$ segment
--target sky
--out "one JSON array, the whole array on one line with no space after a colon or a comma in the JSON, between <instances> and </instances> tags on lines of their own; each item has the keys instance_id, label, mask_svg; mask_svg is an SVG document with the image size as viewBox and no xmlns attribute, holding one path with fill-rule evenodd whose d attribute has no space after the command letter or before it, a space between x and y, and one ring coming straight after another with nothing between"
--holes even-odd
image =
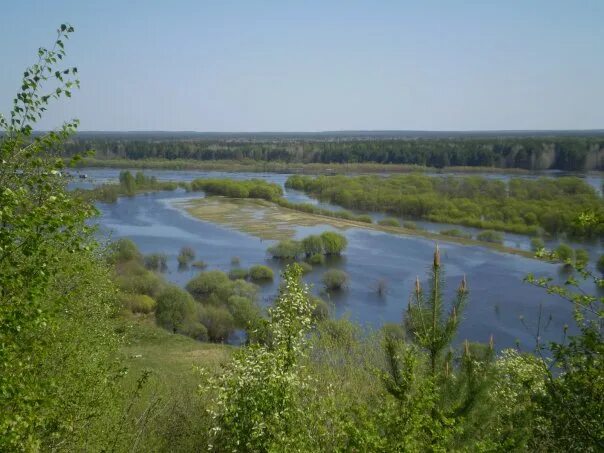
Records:
<instances>
[{"instance_id":1,"label":"sky","mask_svg":"<svg viewBox=\"0 0 604 453\"><path fill-rule=\"evenodd\" d=\"M507 130L604 129L604 0L396 1L362 1L152 0L0 0L0 112L6 114L18 89L23 70L34 61L38 46L51 46L57 26L67 21L77 29L67 45L68 63L78 67L82 87L69 99L51 107L36 129L51 129L72 118L80 118L80 130L259 131L410 130Z\"/></svg>"}]
</instances>

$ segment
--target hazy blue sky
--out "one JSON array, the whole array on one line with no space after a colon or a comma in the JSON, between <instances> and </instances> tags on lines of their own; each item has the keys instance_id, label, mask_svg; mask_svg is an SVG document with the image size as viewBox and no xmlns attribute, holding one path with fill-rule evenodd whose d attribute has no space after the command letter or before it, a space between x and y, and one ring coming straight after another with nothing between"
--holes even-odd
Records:
<instances>
[{"instance_id":1,"label":"hazy blue sky","mask_svg":"<svg viewBox=\"0 0 604 453\"><path fill-rule=\"evenodd\" d=\"M51 44L56 26L65 20L77 28L68 46L69 60L79 67L82 87L69 102L52 109L40 128L54 127L66 118L80 117L82 130L302 131L360 129L447 130L520 129L577 129L604 128L604 0L486 1L321 1L79 0L4 0L0 13L0 111L6 112L25 66L31 63L39 46Z\"/></svg>"}]
</instances>

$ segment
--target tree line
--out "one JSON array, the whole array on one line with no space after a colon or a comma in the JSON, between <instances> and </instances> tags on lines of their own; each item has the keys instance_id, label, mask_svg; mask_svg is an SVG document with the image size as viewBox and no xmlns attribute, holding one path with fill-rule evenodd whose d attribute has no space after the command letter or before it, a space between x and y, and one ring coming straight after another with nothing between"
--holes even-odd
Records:
<instances>
[{"instance_id":1,"label":"tree line","mask_svg":"<svg viewBox=\"0 0 604 453\"><path fill-rule=\"evenodd\" d=\"M571 171L604 170L604 139L600 137L542 137L444 138L348 140L344 139L320 141L300 140L241 141L224 139L172 139L160 140L135 138L75 136L63 145L64 156L72 156L93 149L98 159L121 159L140 160L149 159L213 161L224 160L269 162L341 164L361 163L401 164L439 168L454 167L481 167L514 168L533 170L553 169Z\"/></svg>"}]
</instances>

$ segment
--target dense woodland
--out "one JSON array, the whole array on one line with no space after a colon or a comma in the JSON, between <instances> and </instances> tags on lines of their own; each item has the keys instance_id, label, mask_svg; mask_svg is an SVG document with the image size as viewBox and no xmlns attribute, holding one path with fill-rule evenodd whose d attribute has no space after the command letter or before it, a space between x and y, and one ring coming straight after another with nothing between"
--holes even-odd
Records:
<instances>
[{"instance_id":1,"label":"dense woodland","mask_svg":"<svg viewBox=\"0 0 604 453\"><path fill-rule=\"evenodd\" d=\"M579 178L572 177L529 179L514 178L506 182L476 176L466 177L440 177L417 174L391 176L386 178L377 176L329 176L313 177L296 175L289 177L286 183L287 187L304 191L322 200L338 204L347 208L387 212L405 217L527 234L539 235L543 234L556 235L562 233L576 237L602 237L604 233L604 202L592 187Z\"/></svg>"},{"instance_id":2,"label":"dense woodland","mask_svg":"<svg viewBox=\"0 0 604 453\"><path fill-rule=\"evenodd\" d=\"M37 63L28 68L8 118L0 117L3 133L0 148L0 451L171 451L230 451L253 452L318 451L526 451L595 452L604 449L604 370L602 328L604 298L584 289L604 287L604 280L581 263L540 249L540 257L564 260L570 269L564 286L529 274L526 282L567 300L573 307L577 334L547 345L536 335L535 351L497 350L496 339L487 338L480 344L454 342L473 285L471 277L461 279L451 300L443 298L445 263L436 247L427 277L417 280L411 295L401 295L403 321L371 333L344 319L331 319L312 297L302 279L303 266L285 261L278 296L265 311L254 302L254 287L272 275L259 266L231 275L203 270L183 289L166 284L161 274L167 264L161 253L143 257L130 241L99 245L90 224L97 211L90 201L66 190L63 159L55 151L76 130L77 122L67 123L59 131L32 138L33 126L49 104L78 87L76 68L62 66L66 38L74 29L62 24L52 50L40 48ZM297 258L345 251L346 244L335 235L322 235L297 243ZM236 347L212 344L225 338L223 327L248 329L246 344ZM178 265L205 266L191 249L182 248ZM136 194L136 176L123 174L119 191ZM333 291L345 284L341 275L325 273L324 284ZM154 183L139 176L141 187Z\"/></svg>"},{"instance_id":3,"label":"dense woodland","mask_svg":"<svg viewBox=\"0 0 604 453\"><path fill-rule=\"evenodd\" d=\"M140 160L149 159L213 161L222 160L299 163L321 163L325 164L360 163L401 164L440 168L452 166L477 167L517 168L531 170L555 169L569 171L604 170L604 140L601 136L589 137L525 137L437 138L352 140L344 137L336 140L309 140L299 139L262 141L262 136L255 140L187 138L182 140L174 137L166 139L136 137L130 138L87 135L73 138L64 144L64 154L70 156L90 150L94 150L98 159L121 159Z\"/></svg>"}]
</instances>

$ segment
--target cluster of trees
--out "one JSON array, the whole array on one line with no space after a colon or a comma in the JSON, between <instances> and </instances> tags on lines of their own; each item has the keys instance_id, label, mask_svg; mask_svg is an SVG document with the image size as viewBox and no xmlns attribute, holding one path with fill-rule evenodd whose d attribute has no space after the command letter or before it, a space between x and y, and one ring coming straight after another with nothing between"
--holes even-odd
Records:
<instances>
[{"instance_id":1,"label":"cluster of trees","mask_svg":"<svg viewBox=\"0 0 604 453\"><path fill-rule=\"evenodd\" d=\"M340 255L345 249L347 245L347 239L341 234L331 231L327 231L319 235L309 235L300 241L292 240L283 240L269 247L267 251L273 258L280 259L299 259L302 255L306 257L310 264L319 264L323 262L325 256Z\"/></svg>"},{"instance_id":2,"label":"cluster of trees","mask_svg":"<svg viewBox=\"0 0 604 453\"><path fill-rule=\"evenodd\" d=\"M322 200L328 201L349 208L373 211L383 211L402 216L524 234L539 234L544 233L555 235L562 233L577 237L602 237L604 233L604 202L592 187L579 178L572 177L529 179L514 178L506 182L476 176L462 177L435 177L418 174L385 177L373 176L351 176L313 177L296 175L289 177L286 183L287 187L303 191Z\"/></svg>"},{"instance_id":3,"label":"cluster of trees","mask_svg":"<svg viewBox=\"0 0 604 453\"><path fill-rule=\"evenodd\" d=\"M461 137L441 138L410 139L330 140L270 140L239 141L235 139L171 138L163 140L138 138L110 137L76 137L65 144L65 152L67 156L94 149L98 157L104 159L134 159L199 160L206 161L225 160L300 163L364 163L403 164L441 168L452 166L518 168L533 170L546 169L575 170L604 169L602 154L604 143L602 137L561 137L499 137L465 138Z\"/></svg>"},{"instance_id":4,"label":"cluster of trees","mask_svg":"<svg viewBox=\"0 0 604 453\"><path fill-rule=\"evenodd\" d=\"M133 175L130 171L121 171L119 177L119 183L109 183L103 184L92 189L85 190L81 189L73 191L87 201L99 201L107 203L115 203L120 196L132 196L144 192L164 190L175 190L180 184L168 181L158 181L154 176L146 176L143 172L139 171Z\"/></svg>"},{"instance_id":5,"label":"cluster of trees","mask_svg":"<svg viewBox=\"0 0 604 453\"><path fill-rule=\"evenodd\" d=\"M188 184L188 189L194 191L203 191L211 195L220 195L235 198L253 198L264 199L270 201L274 201L280 198L283 193L279 185L259 179L243 180L221 179L197 179Z\"/></svg>"},{"instance_id":6,"label":"cluster of trees","mask_svg":"<svg viewBox=\"0 0 604 453\"><path fill-rule=\"evenodd\" d=\"M108 261L114 267L115 281L120 291L120 297L123 307L134 313L154 314L157 324L171 332L189 336L202 341L225 342L236 329L245 330L250 335L257 327L263 313L257 303L258 286L248 281L261 282L273 279L273 271L265 265L256 265L240 273L226 273L218 270L204 271L199 274L188 283L185 290L167 283L159 273L166 270L166 262L160 258L166 256L158 253L143 256L132 241L124 238L112 243ZM178 258L187 257L187 263L193 260L194 255L189 247L183 247Z\"/></svg>"}]
</instances>

